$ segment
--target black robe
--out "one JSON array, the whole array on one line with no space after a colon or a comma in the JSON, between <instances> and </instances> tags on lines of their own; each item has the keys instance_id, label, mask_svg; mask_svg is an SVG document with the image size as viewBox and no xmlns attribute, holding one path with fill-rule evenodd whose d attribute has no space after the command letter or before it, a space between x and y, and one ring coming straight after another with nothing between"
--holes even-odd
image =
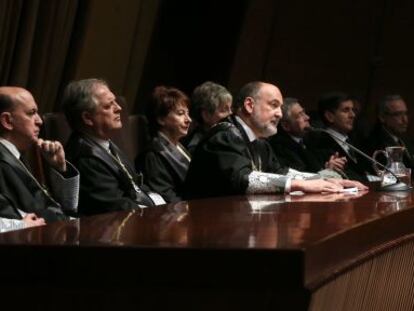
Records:
<instances>
[{"instance_id":1,"label":"black robe","mask_svg":"<svg viewBox=\"0 0 414 311\"><path fill-rule=\"evenodd\" d=\"M392 136L386 131L382 125L378 123L370 135L366 143L366 150L371 156L375 150L385 150L386 147L393 146L404 146L405 150L403 158L404 165L408 168L414 169L414 147L408 138L404 137L399 137L400 143L396 142ZM383 160L379 157L378 159L385 164Z\"/></svg>"},{"instance_id":2,"label":"black robe","mask_svg":"<svg viewBox=\"0 0 414 311\"><path fill-rule=\"evenodd\" d=\"M253 170L259 170L263 172L285 174L289 168L283 168L277 160L269 144L265 140L257 139L255 145L251 144L245 132L242 127L236 120L234 116L230 116L210 129L208 133L198 145L192 158L185 183L185 198L196 198L231 195L242 194L246 193L248 185L248 177Z\"/></svg>"},{"instance_id":3,"label":"black robe","mask_svg":"<svg viewBox=\"0 0 414 311\"><path fill-rule=\"evenodd\" d=\"M153 191L161 195L167 203L181 201L184 190L184 182L190 162L181 152L164 137L160 135L154 138L144 153L138 156L135 162L137 170L142 171L144 176L144 183ZM182 147L189 157L191 156L185 151L184 147Z\"/></svg>"},{"instance_id":4,"label":"black robe","mask_svg":"<svg viewBox=\"0 0 414 311\"><path fill-rule=\"evenodd\" d=\"M182 139L182 142L185 147L190 154L193 155L197 146L206 134L207 132L199 126L190 131L192 132Z\"/></svg>"},{"instance_id":5,"label":"black robe","mask_svg":"<svg viewBox=\"0 0 414 311\"><path fill-rule=\"evenodd\" d=\"M66 147L66 156L80 172L79 215L89 215L127 209L138 208L138 204L145 205L149 205L148 200L153 204L146 193L148 189L144 186L140 187L140 192L135 191L134 187L127 175L120 166L109 153L90 138L84 135L75 132L71 136ZM139 186L138 176L127 158L120 149L113 145L115 150L124 165Z\"/></svg>"},{"instance_id":6,"label":"black robe","mask_svg":"<svg viewBox=\"0 0 414 311\"><path fill-rule=\"evenodd\" d=\"M317 151L320 159L325 162L329 160L330 156L336 153L338 153L340 157L346 157L347 161L344 170L345 177L349 179L356 180L363 182L367 182L368 181L366 173L371 172L370 162L367 162L367 160L355 152L351 155L344 150L341 145L338 144L335 139L328 134L323 132L315 132L310 134L309 140L307 141L307 145L313 150Z\"/></svg>"},{"instance_id":7,"label":"black robe","mask_svg":"<svg viewBox=\"0 0 414 311\"><path fill-rule=\"evenodd\" d=\"M280 129L277 134L270 137L268 141L281 164L300 171L317 173L319 171L324 169L324 162L320 160L314 152L310 148L306 146L306 142L304 139L304 147L293 139L287 133Z\"/></svg>"}]
</instances>

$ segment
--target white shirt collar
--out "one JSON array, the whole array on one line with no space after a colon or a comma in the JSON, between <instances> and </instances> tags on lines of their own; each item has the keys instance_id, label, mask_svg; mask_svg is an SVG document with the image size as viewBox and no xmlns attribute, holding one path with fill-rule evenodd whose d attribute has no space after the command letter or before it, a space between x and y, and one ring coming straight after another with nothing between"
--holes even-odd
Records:
<instances>
[{"instance_id":1,"label":"white shirt collar","mask_svg":"<svg viewBox=\"0 0 414 311\"><path fill-rule=\"evenodd\" d=\"M334 129L330 127L329 127L325 130L331 133L333 135L344 141L348 139L348 136L339 132Z\"/></svg>"},{"instance_id":2,"label":"white shirt collar","mask_svg":"<svg viewBox=\"0 0 414 311\"><path fill-rule=\"evenodd\" d=\"M21 153L20 153L15 145L9 141L1 137L0 138L0 143L1 143L18 159L20 159Z\"/></svg>"},{"instance_id":3,"label":"white shirt collar","mask_svg":"<svg viewBox=\"0 0 414 311\"><path fill-rule=\"evenodd\" d=\"M87 134L89 137L91 139L99 145L103 147L105 150L110 151L109 147L110 143L110 141L108 140L103 139Z\"/></svg>"},{"instance_id":4,"label":"white shirt collar","mask_svg":"<svg viewBox=\"0 0 414 311\"><path fill-rule=\"evenodd\" d=\"M252 129L238 116L236 115L235 117L237 122L240 123L240 124L246 133L247 136L250 142L252 142L257 139L257 137L254 133Z\"/></svg>"},{"instance_id":5,"label":"white shirt collar","mask_svg":"<svg viewBox=\"0 0 414 311\"><path fill-rule=\"evenodd\" d=\"M302 141L303 143L303 138L295 136L288 134L292 139L293 140L297 143L300 144Z\"/></svg>"},{"instance_id":6,"label":"white shirt collar","mask_svg":"<svg viewBox=\"0 0 414 311\"><path fill-rule=\"evenodd\" d=\"M343 141L347 142L348 136L341 133L332 128L328 128L325 130L333 135L333 139L338 143L347 154L351 157L350 151L350 147Z\"/></svg>"}]
</instances>

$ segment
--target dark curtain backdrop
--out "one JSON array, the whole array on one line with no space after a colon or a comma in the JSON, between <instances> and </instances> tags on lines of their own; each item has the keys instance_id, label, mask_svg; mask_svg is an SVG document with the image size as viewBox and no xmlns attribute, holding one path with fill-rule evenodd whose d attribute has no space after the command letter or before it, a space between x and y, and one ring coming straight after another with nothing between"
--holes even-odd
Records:
<instances>
[{"instance_id":1,"label":"dark curtain backdrop","mask_svg":"<svg viewBox=\"0 0 414 311\"><path fill-rule=\"evenodd\" d=\"M78 8L78 0L32 0L28 1L20 0L0 0L0 84L20 86L29 89L33 94L41 111L52 111L55 103L68 53L68 48L72 35Z\"/></svg>"},{"instance_id":2,"label":"dark curtain backdrop","mask_svg":"<svg viewBox=\"0 0 414 311\"><path fill-rule=\"evenodd\" d=\"M235 93L242 84L254 80L267 80L279 85L284 95L300 98L307 109L314 109L319 96L325 91L342 90L360 98L368 120L373 121L375 117L375 105L382 96L388 93L399 93L405 97L412 112L414 99L412 83L414 44L411 38L414 20L414 2L410 0L374 0L362 1L350 0L286 1L264 0L199 0L195 1L171 0L0 0L0 85L20 85L32 91L42 112L59 110L59 100L63 88L69 80L97 77L106 79L116 94L125 96L127 112L140 112L154 86L164 84L176 86L189 94L196 85L210 79L228 86Z\"/></svg>"}]
</instances>

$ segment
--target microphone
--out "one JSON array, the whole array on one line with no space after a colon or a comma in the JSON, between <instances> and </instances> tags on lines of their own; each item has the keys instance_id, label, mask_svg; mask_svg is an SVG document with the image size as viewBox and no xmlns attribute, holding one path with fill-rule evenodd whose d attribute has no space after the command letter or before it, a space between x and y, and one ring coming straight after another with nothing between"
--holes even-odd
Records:
<instances>
[{"instance_id":1,"label":"microphone","mask_svg":"<svg viewBox=\"0 0 414 311\"><path fill-rule=\"evenodd\" d=\"M376 164L390 174L395 178L397 182L393 184L380 186L379 189L381 191L409 191L414 188L401 180L398 175L397 175L385 166L358 148L351 144L334 134L322 128L308 127L309 131L318 132L322 132L327 134L331 137L340 142L346 145L354 151L360 155L367 159L372 163Z\"/></svg>"}]
</instances>

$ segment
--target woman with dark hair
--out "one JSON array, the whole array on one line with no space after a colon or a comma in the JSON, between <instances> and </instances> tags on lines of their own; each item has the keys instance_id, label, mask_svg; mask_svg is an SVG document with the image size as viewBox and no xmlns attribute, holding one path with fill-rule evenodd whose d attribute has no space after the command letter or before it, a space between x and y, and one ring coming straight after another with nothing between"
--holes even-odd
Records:
<instances>
[{"instance_id":1,"label":"woman with dark hair","mask_svg":"<svg viewBox=\"0 0 414 311\"><path fill-rule=\"evenodd\" d=\"M182 92L176 88L161 86L157 86L152 95L151 101L147 107L146 114L152 140L150 144L143 154L139 155L136 160L136 167L142 171L145 178L144 183L148 185L152 190L162 195L166 202L177 202L181 200L184 182L191 158L187 150L180 144L179 140L187 134L191 121L189 114L189 98Z\"/></svg>"}]
</instances>

